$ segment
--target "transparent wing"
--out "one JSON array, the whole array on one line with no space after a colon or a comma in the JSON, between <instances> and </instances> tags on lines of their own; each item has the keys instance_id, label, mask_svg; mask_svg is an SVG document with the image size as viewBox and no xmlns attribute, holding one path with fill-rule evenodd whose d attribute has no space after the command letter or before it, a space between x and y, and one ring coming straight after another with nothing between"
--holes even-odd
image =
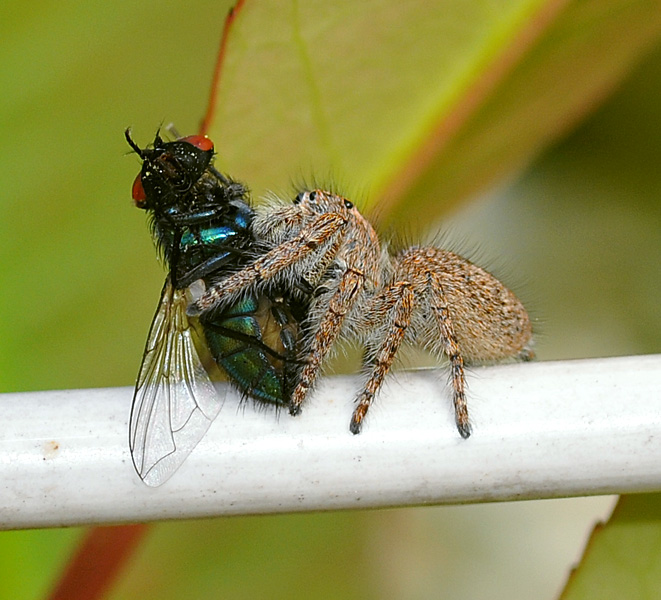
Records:
<instances>
[{"instance_id":1,"label":"transparent wing","mask_svg":"<svg viewBox=\"0 0 661 600\"><path fill-rule=\"evenodd\" d=\"M174 290L168 278L163 289L159 306L152 322L136 386L131 413L129 434L131 454L137 473L148 486L159 486L171 477L204 435L220 410L222 402L202 363L193 339L195 332L186 315L187 298L185 290Z\"/></svg>"}]
</instances>

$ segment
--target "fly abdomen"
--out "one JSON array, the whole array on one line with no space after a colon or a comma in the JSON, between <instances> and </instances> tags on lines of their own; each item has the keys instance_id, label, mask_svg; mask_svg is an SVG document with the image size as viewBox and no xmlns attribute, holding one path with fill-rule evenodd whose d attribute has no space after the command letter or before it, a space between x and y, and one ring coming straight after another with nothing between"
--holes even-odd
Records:
<instances>
[{"instance_id":1,"label":"fly abdomen","mask_svg":"<svg viewBox=\"0 0 661 600\"><path fill-rule=\"evenodd\" d=\"M285 358L278 351L265 344L262 334L262 325L257 316L260 312L259 302L252 296L238 302L223 312L215 312L200 319L206 337L209 350L214 359L229 375L234 382L246 395L270 404L285 405L287 401L282 383L282 366Z\"/></svg>"}]
</instances>

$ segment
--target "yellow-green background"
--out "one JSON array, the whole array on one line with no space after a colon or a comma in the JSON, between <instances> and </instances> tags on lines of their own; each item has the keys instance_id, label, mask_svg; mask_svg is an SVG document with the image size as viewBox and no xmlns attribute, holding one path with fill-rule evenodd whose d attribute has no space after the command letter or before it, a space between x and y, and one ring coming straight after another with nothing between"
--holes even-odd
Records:
<instances>
[{"instance_id":1,"label":"yellow-green background","mask_svg":"<svg viewBox=\"0 0 661 600\"><path fill-rule=\"evenodd\" d=\"M149 141L159 123L173 121L183 133L195 131L205 108L227 3L91 2L5 2L0 11L0 207L0 391L132 385L163 277L141 214L132 207L129 190L139 164L127 151L122 132L130 124L140 144ZM514 81L468 124L449 155L440 154L393 213L406 233L421 230L451 203L453 237L462 238L502 271L528 301L537 320L540 359L660 352L661 348L661 211L659 203L661 188L661 53L654 45L657 2L569 2L576 17L531 50ZM425 29L425 18L407 36L408 49L382 66L355 41L360 38L368 49L387 14L385 1L366 3L374 18L354 13L361 3L281 3L275 13L301 35L277 37L274 23L246 10L243 29L237 25L234 61L228 59L226 90L216 124L220 166L260 190L267 185L281 191L300 176L334 177L374 203L444 110L457 110L466 87L530 13L544 9L544 2L503 3L439 2L439 15L452 15L443 32L453 37L451 46ZM607 503L549 502L492 506L406 509L357 513L240 518L157 525L111 598L287 597L370 598L547 598L558 585L590 517ZM64 564L81 531L0 532L0 597L40 598ZM595 93L571 98L571 80L608 70L609 51L615 46L632 47L630 61L651 51L605 104L574 130L572 122L599 100ZM569 134L539 156L521 176L467 201L466 194L502 172L524 164L566 130ZM533 99L540 71L558 84L558 97ZM535 136L535 126L554 107L567 118ZM415 42L422 39L438 45L437 62L427 61ZM357 65L376 79L340 79ZM575 51L576 70L550 60ZM286 109L307 95L311 114ZM386 47L399 43L396 28L377 40ZM602 22L608 26L603 43L590 45ZM468 50L491 31L490 42L472 55ZM643 523L655 533L656 503ZM353 55L332 54L345 43L357 47ZM293 58L282 49L293 42L298 51ZM268 3L247 0L251 11ZM282 68L303 63L302 73ZM524 121L529 139L516 127Z\"/></svg>"}]
</instances>

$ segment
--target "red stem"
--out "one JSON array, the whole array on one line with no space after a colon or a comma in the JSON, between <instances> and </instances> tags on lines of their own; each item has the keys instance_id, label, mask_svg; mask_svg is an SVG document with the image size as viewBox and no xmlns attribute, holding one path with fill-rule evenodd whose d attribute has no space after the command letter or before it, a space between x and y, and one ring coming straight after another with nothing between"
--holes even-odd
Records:
<instances>
[{"instance_id":1,"label":"red stem","mask_svg":"<svg viewBox=\"0 0 661 600\"><path fill-rule=\"evenodd\" d=\"M219 52L212 80L212 84L208 107L201 126L200 134L204 135L208 132L214 113L216 107L217 93L226 51L227 43L232 26L244 4L246 0L238 0L235 6L231 8L226 18L222 34Z\"/></svg>"},{"instance_id":2,"label":"red stem","mask_svg":"<svg viewBox=\"0 0 661 600\"><path fill-rule=\"evenodd\" d=\"M150 527L146 523L135 525L95 527L88 530L80 543L76 552L69 561L63 573L47 600L94 600L103 598L112 587L125 563L137 547Z\"/></svg>"}]
</instances>

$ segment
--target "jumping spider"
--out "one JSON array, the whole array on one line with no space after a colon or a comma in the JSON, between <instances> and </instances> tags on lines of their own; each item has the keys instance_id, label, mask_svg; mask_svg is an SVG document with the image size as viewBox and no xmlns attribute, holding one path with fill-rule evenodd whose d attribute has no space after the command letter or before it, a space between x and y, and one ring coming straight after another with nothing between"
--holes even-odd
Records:
<instances>
[{"instance_id":1,"label":"jumping spider","mask_svg":"<svg viewBox=\"0 0 661 600\"><path fill-rule=\"evenodd\" d=\"M316 190L300 192L291 204L275 203L262 209L252 222L253 235L268 249L242 270L206 290L188 309L190 315L200 314L231 303L249 290L300 289L313 292L301 348L304 365L289 404L290 414L296 415L319 375L322 364L338 338L358 341L365 346L364 365L370 376L357 398L350 426L351 433L359 433L366 414L387 373L402 342L412 343L449 358L456 425L461 436L466 439L471 433L465 393L464 361L490 361L508 358L530 360L532 331L530 320L521 302L498 280L486 271L458 255L435 247L411 247L393 256L381 245L374 229L349 200L327 191Z\"/></svg>"}]
</instances>

